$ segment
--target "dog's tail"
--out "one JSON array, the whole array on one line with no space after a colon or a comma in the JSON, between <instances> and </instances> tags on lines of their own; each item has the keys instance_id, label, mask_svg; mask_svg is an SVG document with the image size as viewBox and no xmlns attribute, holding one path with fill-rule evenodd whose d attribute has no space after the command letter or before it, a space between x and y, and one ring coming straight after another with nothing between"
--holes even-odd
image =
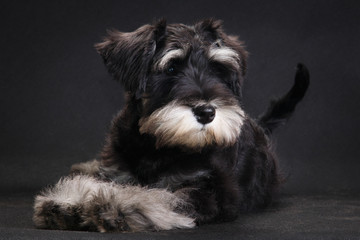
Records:
<instances>
[{"instance_id":1,"label":"dog's tail","mask_svg":"<svg viewBox=\"0 0 360 240\"><path fill-rule=\"evenodd\" d=\"M258 122L260 126L262 126L267 134L271 134L277 126L285 124L292 114L293 113L298 102L300 102L304 96L309 85L310 75L309 77L309 72L305 65L300 63L297 65L297 69L295 77L295 82L293 86L289 92L283 96L278 99L272 100L270 105L267 111L259 118Z\"/></svg>"}]
</instances>

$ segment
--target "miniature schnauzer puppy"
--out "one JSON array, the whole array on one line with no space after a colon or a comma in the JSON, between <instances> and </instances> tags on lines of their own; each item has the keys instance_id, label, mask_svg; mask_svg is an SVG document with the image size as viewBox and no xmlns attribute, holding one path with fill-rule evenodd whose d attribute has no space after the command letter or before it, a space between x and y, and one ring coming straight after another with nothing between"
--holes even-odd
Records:
<instances>
[{"instance_id":1,"label":"miniature schnauzer puppy","mask_svg":"<svg viewBox=\"0 0 360 240\"><path fill-rule=\"evenodd\" d=\"M98 159L72 166L72 174L62 179L54 186L43 191L35 200L33 221L38 228L101 231L133 231L166 230L178 228L191 228L200 224L234 220L240 213L264 208L270 203L277 188L282 179L269 138L273 130L288 119L299 101L303 98L309 83L309 74L304 65L299 64L292 89L284 96L272 102L268 110L257 120L252 119L243 111L241 94L246 68L247 52L237 37L224 34L220 20L206 19L191 26L180 24L167 24L164 19L139 28L133 32L109 31L107 36L96 47L111 75L122 84L126 92L126 106L114 119L104 147Z\"/></svg>"}]
</instances>

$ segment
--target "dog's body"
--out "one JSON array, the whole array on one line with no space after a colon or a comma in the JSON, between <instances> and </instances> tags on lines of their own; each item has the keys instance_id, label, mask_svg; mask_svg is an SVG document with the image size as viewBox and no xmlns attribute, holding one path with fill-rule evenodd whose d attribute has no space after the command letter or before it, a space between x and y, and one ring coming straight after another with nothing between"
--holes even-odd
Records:
<instances>
[{"instance_id":1,"label":"dog's body","mask_svg":"<svg viewBox=\"0 0 360 240\"><path fill-rule=\"evenodd\" d=\"M99 160L72 166L73 175L62 180L53 188L36 197L34 221L39 228L64 229L84 229L100 231L126 231L157 230L193 227L197 224L235 219L240 212L263 208L269 204L281 180L275 156L271 148L268 136L276 126L286 121L304 95L308 85L308 72L304 66L299 65L294 86L288 94L273 103L265 115L257 121L251 119L242 110L241 89L246 67L246 52L237 38L224 34L219 21L209 19L190 26L179 24L167 24L163 21L144 26L131 33L111 32L104 41L96 46L111 74L122 83L127 93L127 104L121 113L114 118L106 143Z\"/></svg>"}]
</instances>

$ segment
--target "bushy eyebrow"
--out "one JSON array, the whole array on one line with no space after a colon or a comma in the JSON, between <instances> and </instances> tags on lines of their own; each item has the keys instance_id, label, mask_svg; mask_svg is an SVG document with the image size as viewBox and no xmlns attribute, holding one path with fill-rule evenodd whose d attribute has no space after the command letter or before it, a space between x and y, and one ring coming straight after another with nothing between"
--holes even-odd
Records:
<instances>
[{"instance_id":1,"label":"bushy eyebrow","mask_svg":"<svg viewBox=\"0 0 360 240\"><path fill-rule=\"evenodd\" d=\"M177 59L181 59L185 58L186 54L185 50L180 48L178 49L173 49L167 50L155 65L155 68L159 70L164 70L164 69L172 60Z\"/></svg>"},{"instance_id":2,"label":"bushy eyebrow","mask_svg":"<svg viewBox=\"0 0 360 240\"><path fill-rule=\"evenodd\" d=\"M234 50L230 48L225 46L220 46L214 45L209 48L207 54L210 61L214 61L228 66L235 70L240 70L240 57L238 53ZM187 56L187 52L184 48L177 48L175 49L169 49L164 52L158 61L157 60L154 66L155 70L162 71L174 60L183 59Z\"/></svg>"},{"instance_id":3,"label":"bushy eyebrow","mask_svg":"<svg viewBox=\"0 0 360 240\"><path fill-rule=\"evenodd\" d=\"M209 60L214 61L225 64L231 66L233 69L238 70L240 69L240 57L238 53L234 50L228 47L224 46L218 47L213 46L209 48L208 54Z\"/></svg>"}]
</instances>

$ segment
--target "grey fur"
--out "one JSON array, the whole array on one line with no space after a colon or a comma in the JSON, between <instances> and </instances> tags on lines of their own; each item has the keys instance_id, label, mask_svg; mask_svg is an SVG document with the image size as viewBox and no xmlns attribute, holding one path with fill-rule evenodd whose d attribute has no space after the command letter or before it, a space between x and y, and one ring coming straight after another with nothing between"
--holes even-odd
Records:
<instances>
[{"instance_id":1,"label":"grey fur","mask_svg":"<svg viewBox=\"0 0 360 240\"><path fill-rule=\"evenodd\" d=\"M84 175L78 175L63 178L53 187L46 190L36 197L34 207L35 213L33 219L35 225L39 228L88 230L96 230L101 232L118 231L167 230L177 228L191 228L195 226L194 219L175 211L186 207L185 202L175 194L163 189L151 189L135 186L128 185L124 186L108 182L100 181L92 177Z\"/></svg>"},{"instance_id":2,"label":"grey fur","mask_svg":"<svg viewBox=\"0 0 360 240\"><path fill-rule=\"evenodd\" d=\"M100 170L100 161L96 160L93 160L76 164L72 165L71 168L70 173L80 174L84 174L92 176L97 176Z\"/></svg>"}]
</instances>

